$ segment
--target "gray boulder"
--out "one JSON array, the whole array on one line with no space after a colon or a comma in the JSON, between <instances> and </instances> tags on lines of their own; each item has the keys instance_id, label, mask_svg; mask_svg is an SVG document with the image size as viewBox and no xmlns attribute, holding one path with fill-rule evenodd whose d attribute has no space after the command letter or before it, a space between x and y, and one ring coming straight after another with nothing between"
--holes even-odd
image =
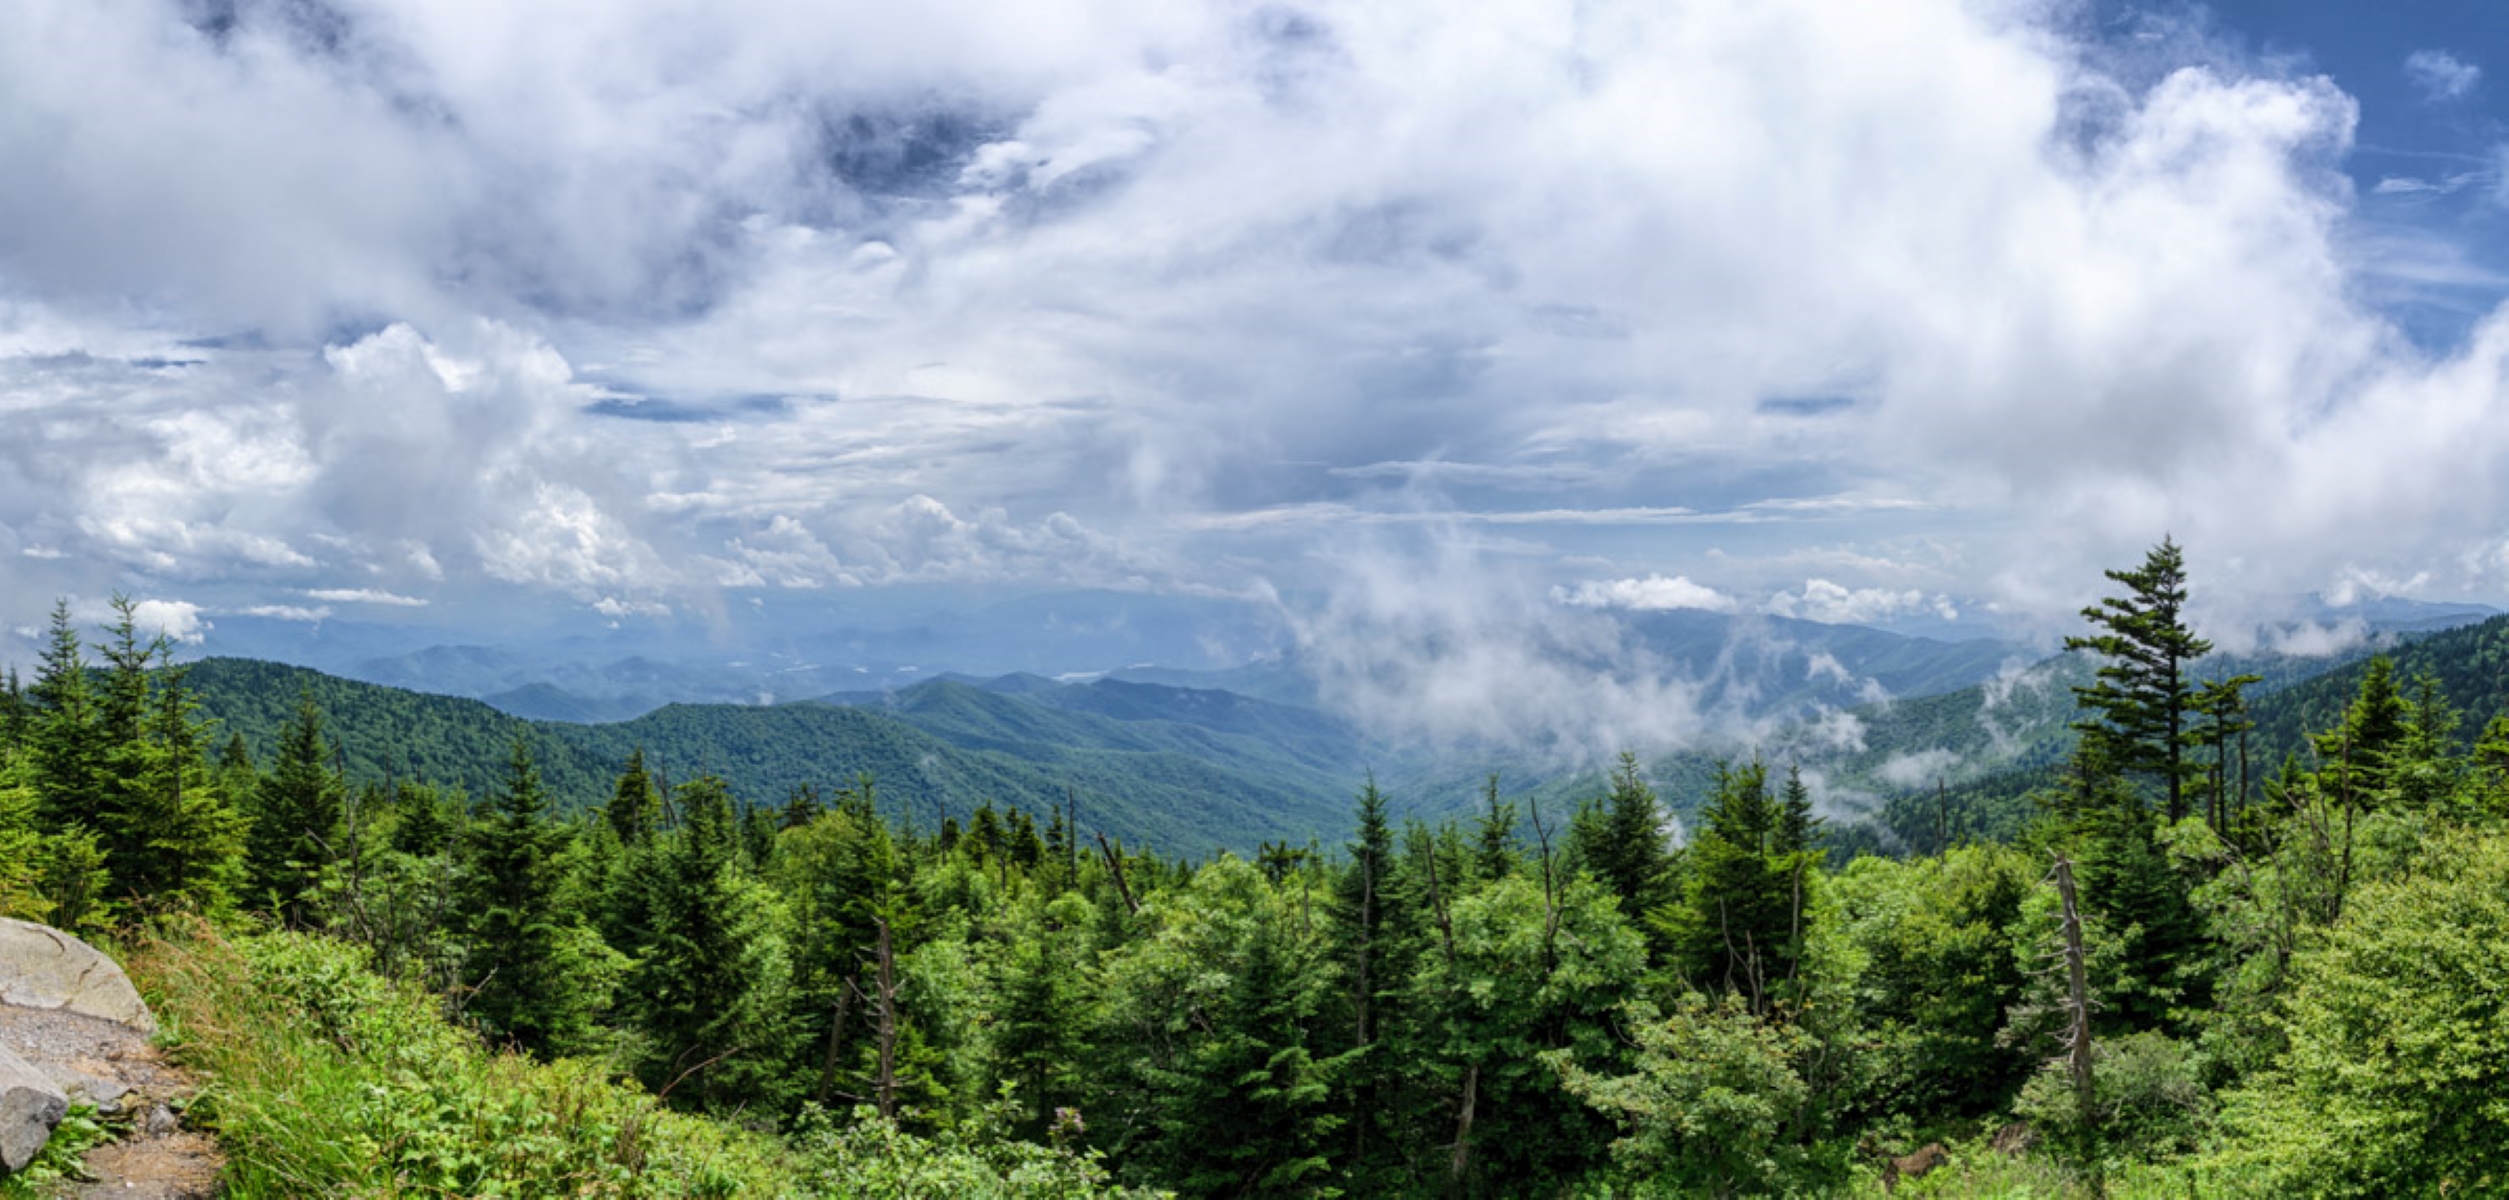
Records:
<instances>
[{"instance_id":1,"label":"gray boulder","mask_svg":"<svg viewBox=\"0 0 2509 1200\"><path fill-rule=\"evenodd\" d=\"M0 1166L12 1173L24 1169L40 1151L67 1111L68 1098L43 1074L5 1046L0 1046Z\"/></svg>"},{"instance_id":2,"label":"gray boulder","mask_svg":"<svg viewBox=\"0 0 2509 1200\"><path fill-rule=\"evenodd\" d=\"M0 918L0 1004L28 1008L62 1010L119 1022L145 1032L154 1032L156 1022L119 965L78 938L48 926Z\"/></svg>"}]
</instances>

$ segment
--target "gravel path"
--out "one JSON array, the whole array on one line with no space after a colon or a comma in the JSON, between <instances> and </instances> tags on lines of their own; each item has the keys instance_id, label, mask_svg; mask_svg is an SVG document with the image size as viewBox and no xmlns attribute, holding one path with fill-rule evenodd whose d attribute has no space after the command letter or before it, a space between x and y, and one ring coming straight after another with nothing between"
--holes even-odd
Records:
<instances>
[{"instance_id":1,"label":"gravel path","mask_svg":"<svg viewBox=\"0 0 2509 1200\"><path fill-rule=\"evenodd\" d=\"M182 1127L174 1105L193 1091L191 1081L165 1059L143 1034L116 1022L60 1011L0 1005L0 1041L52 1078L78 1103L92 1104L124 1133L121 1139L92 1150L84 1161L93 1181L67 1193L79 1197L120 1197L132 1200L188 1200L219 1195L216 1178L222 1161L212 1141Z\"/></svg>"}]
</instances>

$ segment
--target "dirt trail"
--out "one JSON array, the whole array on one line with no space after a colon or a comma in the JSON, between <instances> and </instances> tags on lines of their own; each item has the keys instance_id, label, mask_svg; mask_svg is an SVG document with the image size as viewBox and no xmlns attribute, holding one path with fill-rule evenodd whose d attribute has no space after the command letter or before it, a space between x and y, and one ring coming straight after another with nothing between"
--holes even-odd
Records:
<instances>
[{"instance_id":1,"label":"dirt trail","mask_svg":"<svg viewBox=\"0 0 2509 1200\"><path fill-rule=\"evenodd\" d=\"M66 1189L64 1194L80 1197L119 1197L131 1200L188 1200L219 1195L216 1180L222 1161L212 1140L183 1128L177 1110L193 1090L192 1082L138 1031L113 1021L61 1011L0 1005L0 1041L59 1083L76 1104L93 1104L120 1137L86 1154L85 1163L92 1181Z\"/></svg>"}]
</instances>

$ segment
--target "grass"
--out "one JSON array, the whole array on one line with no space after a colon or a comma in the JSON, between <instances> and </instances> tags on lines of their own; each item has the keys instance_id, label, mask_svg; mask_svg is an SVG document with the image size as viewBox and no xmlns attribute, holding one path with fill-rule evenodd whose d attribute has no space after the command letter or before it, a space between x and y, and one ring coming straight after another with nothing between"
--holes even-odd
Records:
<instances>
[{"instance_id":1,"label":"grass","mask_svg":"<svg viewBox=\"0 0 2509 1200\"><path fill-rule=\"evenodd\" d=\"M190 1115L217 1136L229 1158L224 1182L230 1196L427 1196L731 1197L794 1194L793 1166L779 1141L724 1124L670 1111L587 1061L540 1064L516 1055L491 1053L465 1032L441 1020L432 998L374 975L357 948L311 935L274 933L232 938L196 923L175 932L135 938L125 963L159 1016L169 1048L204 1084Z\"/></svg>"},{"instance_id":2,"label":"grass","mask_svg":"<svg viewBox=\"0 0 2509 1200\"><path fill-rule=\"evenodd\" d=\"M216 1136L229 1159L222 1179L229 1197L673 1197L1092 1198L1114 1195L1095 1156L1033 1145L1004 1137L1000 1119L978 1118L917 1135L863 1111L844 1124L810 1114L795 1141L667 1108L596 1060L540 1061L490 1050L443 1018L433 997L375 974L359 947L313 935L284 932L229 935L195 919L131 937L122 959L160 1020L160 1040L202 1083L187 1115Z\"/></svg>"}]
</instances>

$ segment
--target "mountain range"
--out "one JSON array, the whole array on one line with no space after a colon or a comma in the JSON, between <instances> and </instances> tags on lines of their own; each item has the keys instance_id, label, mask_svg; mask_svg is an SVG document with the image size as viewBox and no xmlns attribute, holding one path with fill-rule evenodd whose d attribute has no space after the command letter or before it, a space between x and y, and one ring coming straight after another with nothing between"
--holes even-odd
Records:
<instances>
[{"instance_id":1,"label":"mountain range","mask_svg":"<svg viewBox=\"0 0 2509 1200\"><path fill-rule=\"evenodd\" d=\"M1430 817L1468 809L1492 771L1555 813L1601 790L1595 765L1487 748L1463 754L1386 742L1328 707L1333 699L1293 652L1227 668L1142 667L1068 679L1021 671L986 677L954 674L775 703L668 703L631 716L544 678L479 698L443 695L258 660L211 657L190 667L204 710L266 757L301 693L325 711L344 766L358 780L416 777L488 794L515 739L525 739L563 807L601 804L629 751L640 747L669 780L718 773L746 803L778 805L798 787L827 792L870 774L886 809L926 829L987 802L1039 812L1075 804L1084 827L1184 855L1341 836L1355 791L1373 774L1395 798L1397 811ZM1750 756L1804 770L1836 827L1871 826L1849 843L1879 845L1925 833L1936 807L1914 797L1958 799L1971 832L2006 832L2020 818L2014 799L2038 784L2071 743L2072 687L2088 680L2088 665L2067 655L2033 661L2017 646L1988 640L1940 641L1851 626L1683 611L1632 619L1631 634L1660 667L1699 681L1710 708L1750 719L1645 765L1673 813L1686 818L1711 791L1719 764ZM2409 610L2386 615L2405 630L2358 641L2340 656L2215 656L2207 673L2259 672L2257 744L2280 747L2342 708L2344 665L2383 647L2440 674L2459 705L2487 717L2498 705L2501 620L2434 634L2412 632L2448 618ZM466 681L474 687L510 680L497 653L440 646L396 659L410 681ZM689 673L670 663L628 655L601 670L601 678L661 690L688 687Z\"/></svg>"}]
</instances>

